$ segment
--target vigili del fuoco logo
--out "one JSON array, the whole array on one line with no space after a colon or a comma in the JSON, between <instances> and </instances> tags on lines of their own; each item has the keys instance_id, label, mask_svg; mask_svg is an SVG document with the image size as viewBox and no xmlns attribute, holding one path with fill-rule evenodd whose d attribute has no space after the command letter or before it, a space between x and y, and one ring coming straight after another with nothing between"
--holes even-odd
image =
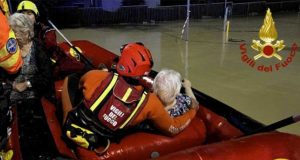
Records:
<instances>
[{"instance_id":1,"label":"vigili del fuoco logo","mask_svg":"<svg viewBox=\"0 0 300 160\"><path fill-rule=\"evenodd\" d=\"M251 48L255 50L257 52L256 55L252 56L248 55L246 46L247 47L245 43L240 44L241 55L241 59L244 63L257 70L258 71L265 72L269 72L278 71L284 68L285 68L292 62L298 48L297 44L295 43L292 44L291 49L288 55L285 55L287 54L279 52L281 51L285 48L284 41L282 40L277 40L277 33L270 9L268 9L266 15L264 19L264 22L259 31L259 36L260 40L253 40L252 43ZM276 59L274 60L276 61L272 60L271 62L267 62L260 59Z\"/></svg>"}]
</instances>

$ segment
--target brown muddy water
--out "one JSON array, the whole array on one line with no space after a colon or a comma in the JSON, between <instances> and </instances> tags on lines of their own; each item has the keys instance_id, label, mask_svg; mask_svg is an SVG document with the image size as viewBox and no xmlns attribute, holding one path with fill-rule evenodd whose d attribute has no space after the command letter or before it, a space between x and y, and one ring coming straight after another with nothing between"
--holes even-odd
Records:
<instances>
[{"instance_id":1,"label":"brown muddy water","mask_svg":"<svg viewBox=\"0 0 300 160\"><path fill-rule=\"evenodd\" d=\"M158 71L163 68L175 69L192 82L192 86L197 89L232 107L256 120L265 124L269 124L293 115L300 114L300 72L300 51L292 52L292 44L295 43L300 47L300 16L296 13L292 14L278 14L273 16L278 34L278 40L284 40L285 48L277 53L283 58L280 62L276 57L268 58L262 57L251 63L246 57L253 60L253 57L259 53L250 47L253 39L259 40L258 32L263 23L264 16L234 18L230 19L229 42L224 43L223 38L223 19L212 19L190 20L189 41L186 42L180 39L181 32L184 21L168 22L161 22L154 24L145 24L133 25L129 24L106 26L95 28L81 28L65 29L61 30L69 40L77 40L82 39L91 41L117 54L121 45L130 42L143 42L152 52L154 59L154 70ZM300 135L300 122L280 129L282 131ZM240 47L241 43L245 43L244 57L243 62ZM60 37L58 41L64 41Z\"/></svg>"}]
</instances>

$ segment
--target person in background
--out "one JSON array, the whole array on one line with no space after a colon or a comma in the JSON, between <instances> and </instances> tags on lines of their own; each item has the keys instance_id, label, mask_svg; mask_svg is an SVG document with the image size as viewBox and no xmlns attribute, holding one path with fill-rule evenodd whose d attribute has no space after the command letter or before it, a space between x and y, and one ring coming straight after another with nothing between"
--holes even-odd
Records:
<instances>
[{"instance_id":1,"label":"person in background","mask_svg":"<svg viewBox=\"0 0 300 160\"><path fill-rule=\"evenodd\" d=\"M49 97L51 98L52 94L51 86L53 85L50 62L45 52L45 49L38 40L34 38L34 33L33 24L29 17L21 13L15 13L9 17L9 24L16 36L17 41L20 48L23 61L23 65L19 72L9 77L8 78L12 85L12 90L10 93L10 104L16 104L18 113L18 120L20 135L20 142L23 159L45 159L45 157L52 157L56 149L51 136L40 101L42 96ZM42 140L43 139L49 140L46 146Z\"/></svg>"},{"instance_id":2,"label":"person in background","mask_svg":"<svg viewBox=\"0 0 300 160\"><path fill-rule=\"evenodd\" d=\"M40 13L36 5L36 4L31 1L27 0L24 0L19 3L17 7L17 12L22 13L27 15L34 24L34 28L35 36L40 42L40 43L44 45L46 49L46 52L51 61L51 66L54 78L56 79L60 79L71 73L77 72L77 71L81 70L84 66L80 61L79 63L79 59L76 59L76 53L72 54L71 55L71 50L69 55L65 54L63 50L57 45L56 31L54 28L50 27L44 23L43 23L39 20L42 18L39 13Z\"/></svg>"},{"instance_id":3,"label":"person in background","mask_svg":"<svg viewBox=\"0 0 300 160\"><path fill-rule=\"evenodd\" d=\"M181 115L188 111L192 105L192 101L194 101L197 105L198 103L192 91L191 86L191 82L185 78L182 84L181 80L181 76L180 73L174 70L166 69L162 69L156 76L153 83L153 91L159 98L162 102L164 104L165 108L172 117L176 117ZM185 89L185 91L186 95L181 93L180 92L182 85Z\"/></svg>"},{"instance_id":4,"label":"person in background","mask_svg":"<svg viewBox=\"0 0 300 160\"><path fill-rule=\"evenodd\" d=\"M26 14L34 24L34 28L35 36L42 44L44 44L49 53L48 53L51 58L51 55L54 51L57 45L56 34L56 33L55 29L54 29L43 23L42 23L38 20L39 18L39 11L37 7L32 1L24 0L19 3L17 7L17 12L20 13Z\"/></svg>"},{"instance_id":5,"label":"person in background","mask_svg":"<svg viewBox=\"0 0 300 160\"><path fill-rule=\"evenodd\" d=\"M0 58L0 159L12 159L14 152L14 148L10 148L7 144L10 138L11 134L11 125L13 117L11 107L9 103L9 96L11 88L11 85L7 83L7 79L8 75L12 75L18 72L21 67L23 63L22 59L20 55L20 52L14 32L10 29L7 18L9 14L8 6L6 1L0 0Z\"/></svg>"}]
</instances>

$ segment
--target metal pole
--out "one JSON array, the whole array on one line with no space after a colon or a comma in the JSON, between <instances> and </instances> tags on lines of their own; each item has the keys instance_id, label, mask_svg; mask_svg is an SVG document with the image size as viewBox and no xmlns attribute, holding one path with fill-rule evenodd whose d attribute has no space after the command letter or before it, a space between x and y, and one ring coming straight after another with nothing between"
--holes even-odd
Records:
<instances>
[{"instance_id":1,"label":"metal pole","mask_svg":"<svg viewBox=\"0 0 300 160\"><path fill-rule=\"evenodd\" d=\"M189 79L188 75L189 76L188 72L189 64L188 58L189 56L189 54L188 41L185 41L185 78Z\"/></svg>"},{"instance_id":2,"label":"metal pole","mask_svg":"<svg viewBox=\"0 0 300 160\"><path fill-rule=\"evenodd\" d=\"M49 20L48 21L48 22L60 35L69 45L77 54L78 57L75 58L77 58L83 62L85 64L89 66L87 67L94 68L95 68L93 64L83 55L82 54L67 38L63 35L53 23Z\"/></svg>"},{"instance_id":3,"label":"metal pole","mask_svg":"<svg viewBox=\"0 0 300 160\"><path fill-rule=\"evenodd\" d=\"M190 40L189 39L189 24L190 10L190 0L187 0L187 24L186 28L187 26L186 37L186 41Z\"/></svg>"},{"instance_id":4,"label":"metal pole","mask_svg":"<svg viewBox=\"0 0 300 160\"><path fill-rule=\"evenodd\" d=\"M189 36L189 25L190 9L190 0L187 0L187 16L186 29L185 27L186 31L185 44L185 77L188 78L188 54L189 50L188 46Z\"/></svg>"},{"instance_id":5,"label":"metal pole","mask_svg":"<svg viewBox=\"0 0 300 160\"><path fill-rule=\"evenodd\" d=\"M227 16L228 11L227 6L227 0L225 0L224 5L224 17L223 28L224 26L223 31L226 32Z\"/></svg>"},{"instance_id":6,"label":"metal pole","mask_svg":"<svg viewBox=\"0 0 300 160\"><path fill-rule=\"evenodd\" d=\"M70 46L73 46L73 44L66 38L54 24L49 20L48 21L48 22L60 35Z\"/></svg>"}]
</instances>

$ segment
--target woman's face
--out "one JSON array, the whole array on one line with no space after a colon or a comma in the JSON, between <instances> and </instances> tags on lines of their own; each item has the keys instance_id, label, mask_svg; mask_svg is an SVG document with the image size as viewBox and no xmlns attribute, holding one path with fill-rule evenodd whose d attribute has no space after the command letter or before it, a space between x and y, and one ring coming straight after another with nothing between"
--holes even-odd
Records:
<instances>
[{"instance_id":1,"label":"woman's face","mask_svg":"<svg viewBox=\"0 0 300 160\"><path fill-rule=\"evenodd\" d=\"M21 12L26 15L27 15L32 22L34 24L36 21L35 14L31 11L29 10L25 10Z\"/></svg>"},{"instance_id":2,"label":"woman's face","mask_svg":"<svg viewBox=\"0 0 300 160\"><path fill-rule=\"evenodd\" d=\"M29 34L28 32L20 31L14 31L18 44L21 46L26 44L30 41Z\"/></svg>"}]
</instances>

